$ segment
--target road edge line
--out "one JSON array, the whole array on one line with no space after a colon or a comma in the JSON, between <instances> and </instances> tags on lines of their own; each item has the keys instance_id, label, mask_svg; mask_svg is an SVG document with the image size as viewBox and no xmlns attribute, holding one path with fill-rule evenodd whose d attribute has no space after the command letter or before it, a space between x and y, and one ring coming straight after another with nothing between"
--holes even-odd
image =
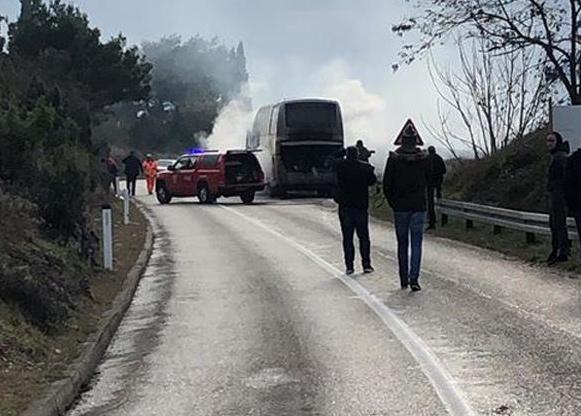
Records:
<instances>
[{"instance_id":1,"label":"road edge line","mask_svg":"<svg viewBox=\"0 0 581 416\"><path fill-rule=\"evenodd\" d=\"M144 245L135 264L128 273L121 290L117 295L110 309L104 313L103 318L98 330L90 336L81 355L70 367L68 376L51 384L43 397L34 401L20 416L63 416L77 398L83 386L87 384L92 378L96 369L108 348L115 334L132 302L137 289L151 257L155 239L151 217L141 204L137 201L136 205L147 220L147 232Z\"/></svg>"},{"instance_id":2,"label":"road edge line","mask_svg":"<svg viewBox=\"0 0 581 416\"><path fill-rule=\"evenodd\" d=\"M222 206L220 207L242 218L281 239L308 257L320 266L328 271L339 280L361 299L382 321L385 325L395 336L420 366L443 404L452 416L475 416L476 414L470 406L451 375L440 361L430 349L413 330L402 321L384 302L379 299L358 282L346 276L337 268L301 244L279 232L271 229L261 222L229 207Z\"/></svg>"}]
</instances>

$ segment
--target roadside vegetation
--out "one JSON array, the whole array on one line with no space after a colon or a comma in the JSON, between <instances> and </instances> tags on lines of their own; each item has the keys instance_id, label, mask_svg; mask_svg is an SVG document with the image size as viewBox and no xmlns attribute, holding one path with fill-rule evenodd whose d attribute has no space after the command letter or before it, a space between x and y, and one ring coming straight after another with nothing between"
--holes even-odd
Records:
<instances>
[{"instance_id":1,"label":"roadside vegetation","mask_svg":"<svg viewBox=\"0 0 581 416\"><path fill-rule=\"evenodd\" d=\"M247 78L243 46L233 49L199 38L185 41L172 37L138 47L128 45L123 35L105 40L82 11L61 1L21 0L21 16L13 23L0 16L0 25L7 30L7 38L0 37L0 405L1 415L16 415L51 382L61 377L109 306L143 247L147 226L145 218L134 208L130 226L122 226L119 202L109 193L103 158L111 148L120 154L132 149L148 151L178 151L197 145L199 138L210 133L219 110L239 93ZM116 256L115 273L105 273L100 266L100 208L106 202L114 208Z\"/></svg>"}]
</instances>

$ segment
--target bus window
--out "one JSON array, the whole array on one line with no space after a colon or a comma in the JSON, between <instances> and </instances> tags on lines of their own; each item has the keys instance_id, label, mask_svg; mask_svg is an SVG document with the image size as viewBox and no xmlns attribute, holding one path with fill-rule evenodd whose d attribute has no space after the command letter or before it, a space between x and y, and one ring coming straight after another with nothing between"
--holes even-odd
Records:
<instances>
[{"instance_id":1,"label":"bus window","mask_svg":"<svg viewBox=\"0 0 581 416\"><path fill-rule=\"evenodd\" d=\"M301 102L303 103L290 103L286 104L285 109L286 126L289 128L324 128L326 129L338 127L337 112L337 108L335 104L331 103L319 103L315 102L307 103Z\"/></svg>"}]
</instances>

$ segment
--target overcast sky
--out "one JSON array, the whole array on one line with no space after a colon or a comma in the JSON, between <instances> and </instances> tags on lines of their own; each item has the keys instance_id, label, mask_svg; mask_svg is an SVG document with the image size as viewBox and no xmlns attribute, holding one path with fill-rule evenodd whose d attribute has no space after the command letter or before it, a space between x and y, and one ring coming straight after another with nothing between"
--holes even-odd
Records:
<instances>
[{"instance_id":1,"label":"overcast sky","mask_svg":"<svg viewBox=\"0 0 581 416\"><path fill-rule=\"evenodd\" d=\"M404 0L131 0L77 0L72 1L89 15L92 23L101 29L104 36L108 37L123 32L132 44L157 39L164 35L177 34L188 37L199 34L205 37L219 36L226 44L234 46L241 39L245 44L254 102L259 105L285 98L307 96L327 96L340 99L347 120L349 136L364 136L375 146L388 146L408 117L412 117L422 132L422 119L433 123L436 97L428 76L425 63L421 62L392 74L391 66L397 59L397 52L403 42L390 32L391 25L399 21L409 11ZM19 0L0 0L0 13L15 18L19 8ZM351 141L356 137L347 137Z\"/></svg>"}]
</instances>

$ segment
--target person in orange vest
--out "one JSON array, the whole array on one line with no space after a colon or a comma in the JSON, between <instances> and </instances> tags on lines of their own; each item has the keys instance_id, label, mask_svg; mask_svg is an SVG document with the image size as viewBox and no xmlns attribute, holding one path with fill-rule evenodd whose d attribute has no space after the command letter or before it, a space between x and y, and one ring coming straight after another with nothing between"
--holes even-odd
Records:
<instances>
[{"instance_id":1,"label":"person in orange vest","mask_svg":"<svg viewBox=\"0 0 581 416\"><path fill-rule=\"evenodd\" d=\"M153 192L156 180L158 165L156 161L153 158L151 154L147 154L146 158L143 163L143 170L146 177L148 193L151 195Z\"/></svg>"}]
</instances>

